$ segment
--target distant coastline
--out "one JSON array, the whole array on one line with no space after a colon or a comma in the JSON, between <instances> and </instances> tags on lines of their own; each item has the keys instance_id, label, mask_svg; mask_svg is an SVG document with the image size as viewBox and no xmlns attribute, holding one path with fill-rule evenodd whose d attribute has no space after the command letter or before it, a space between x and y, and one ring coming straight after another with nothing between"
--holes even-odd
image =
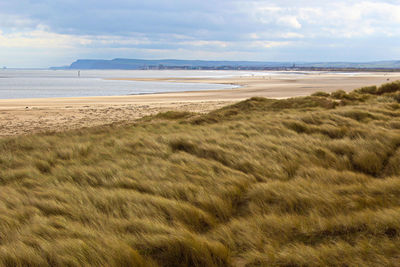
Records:
<instances>
[{"instance_id":1,"label":"distant coastline","mask_svg":"<svg viewBox=\"0 0 400 267\"><path fill-rule=\"evenodd\" d=\"M182 60L170 59L158 60L128 59L118 58L113 60L91 59L79 59L68 66L54 67L49 68L55 70L61 69L64 70L68 69L79 70L165 70L252 70L257 70L280 71L284 70L299 71L325 71L368 72L400 72L400 60L367 62L273 62L251 61L216 61L194 60Z\"/></svg>"}]
</instances>

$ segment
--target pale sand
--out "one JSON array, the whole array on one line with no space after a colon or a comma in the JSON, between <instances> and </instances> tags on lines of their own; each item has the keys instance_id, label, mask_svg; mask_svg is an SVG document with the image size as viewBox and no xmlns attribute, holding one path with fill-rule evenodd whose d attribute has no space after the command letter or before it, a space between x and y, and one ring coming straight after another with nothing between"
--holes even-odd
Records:
<instances>
[{"instance_id":1,"label":"pale sand","mask_svg":"<svg viewBox=\"0 0 400 267\"><path fill-rule=\"evenodd\" d=\"M354 76L342 74L328 74L290 75L282 73L276 76L266 76L219 78L176 78L154 79L140 79L120 78L124 80L158 81L233 84L240 85L240 88L222 90L170 93L128 96L56 98L0 100L0 135L13 135L47 131L59 131L67 129L78 128L127 121L132 121L141 117L163 111L172 110L200 112L206 112L242 100L256 96L271 98L283 98L308 95L317 91L331 92L340 89L348 91L364 86L377 85L391 81L400 80L400 73L366 73Z\"/></svg>"}]
</instances>

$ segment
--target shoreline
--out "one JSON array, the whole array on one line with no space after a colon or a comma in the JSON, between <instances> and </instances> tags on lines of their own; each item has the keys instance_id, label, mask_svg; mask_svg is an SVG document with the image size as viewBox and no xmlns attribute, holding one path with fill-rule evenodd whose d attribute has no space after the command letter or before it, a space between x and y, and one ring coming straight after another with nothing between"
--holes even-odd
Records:
<instances>
[{"instance_id":1,"label":"shoreline","mask_svg":"<svg viewBox=\"0 0 400 267\"><path fill-rule=\"evenodd\" d=\"M77 104L101 104L110 102L118 104L123 103L152 103L167 102L172 98L182 98L186 101L196 101L196 97L208 97L215 94L223 95L229 93L228 100L242 100L242 94L255 89L253 96L260 96L278 99L300 96L306 96L318 89L322 91L329 92L341 89L348 91L364 86L374 85L378 85L396 80L400 80L400 72L394 73L367 72L354 76L343 73L321 73L323 72L293 74L293 72L282 72L278 75L267 75L219 77L179 77L157 78L104 78L104 80L126 81L186 83L217 84L235 86L234 88L179 91L147 93L130 94L126 95L94 96L62 97L24 98L0 99L0 110L6 107L21 107L28 103L32 103L35 106L53 106L66 103ZM337 80L338 78L342 81L334 85L330 82ZM215 99L207 99L207 101L212 101ZM165 97L159 98L160 94ZM301 85L312 85L307 87Z\"/></svg>"},{"instance_id":2,"label":"shoreline","mask_svg":"<svg viewBox=\"0 0 400 267\"><path fill-rule=\"evenodd\" d=\"M141 117L171 110L195 112L207 112L240 101L256 96L276 99L303 96L309 95L317 91L331 92L341 89L349 91L365 86L382 84L400 79L400 73L380 74L376 73L353 76L341 74L319 74L304 75L284 74L269 76L260 76L217 78L112 78L116 80L181 82L212 83L221 84L238 85L238 88L212 90L177 92L119 96L76 97L58 98L0 99L0 136L8 136L50 131L59 131L127 121L133 121Z\"/></svg>"}]
</instances>

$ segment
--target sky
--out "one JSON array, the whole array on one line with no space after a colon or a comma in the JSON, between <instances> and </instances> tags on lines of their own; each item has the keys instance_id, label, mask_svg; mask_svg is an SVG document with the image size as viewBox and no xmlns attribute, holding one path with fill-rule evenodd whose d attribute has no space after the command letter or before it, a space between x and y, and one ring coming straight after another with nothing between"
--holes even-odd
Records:
<instances>
[{"instance_id":1,"label":"sky","mask_svg":"<svg viewBox=\"0 0 400 267\"><path fill-rule=\"evenodd\" d=\"M249 0L144 0L140 1L132 0L0 0L0 66L15 67L44 67L68 65L77 59L101 59L124 58L163 59L244 60L267 61L304 61L308 62L325 61L358 61L400 60L400 0L364 1L340 0L336 1L286 0L277 1Z\"/></svg>"}]
</instances>

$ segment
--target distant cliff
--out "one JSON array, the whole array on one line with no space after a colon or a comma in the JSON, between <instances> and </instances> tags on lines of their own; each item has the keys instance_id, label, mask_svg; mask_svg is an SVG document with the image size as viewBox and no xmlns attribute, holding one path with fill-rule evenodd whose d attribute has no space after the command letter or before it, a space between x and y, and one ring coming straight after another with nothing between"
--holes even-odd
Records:
<instances>
[{"instance_id":1,"label":"distant cliff","mask_svg":"<svg viewBox=\"0 0 400 267\"><path fill-rule=\"evenodd\" d=\"M114 69L127 70L150 69L258 69L303 68L310 69L314 68L319 69L400 69L400 61L386 61L357 63L347 62L316 62L312 63L298 62L272 62L250 61L215 61L193 60L177 60L173 59L157 60L128 59L116 58L118 59L106 60L80 59L74 62L70 66L60 67L54 67L51 69Z\"/></svg>"}]
</instances>

